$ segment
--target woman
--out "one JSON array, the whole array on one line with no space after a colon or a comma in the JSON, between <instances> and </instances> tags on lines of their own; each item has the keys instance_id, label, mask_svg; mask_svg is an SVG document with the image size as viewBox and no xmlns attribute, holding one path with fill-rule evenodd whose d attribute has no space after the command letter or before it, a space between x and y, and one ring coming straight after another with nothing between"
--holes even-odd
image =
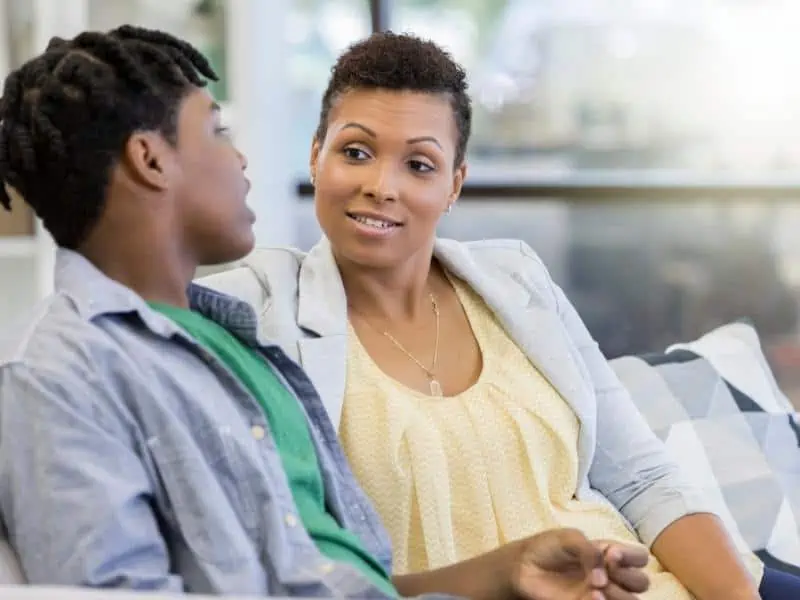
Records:
<instances>
[{"instance_id":1,"label":"woman","mask_svg":"<svg viewBox=\"0 0 800 600\"><path fill-rule=\"evenodd\" d=\"M649 600L723 600L759 598L758 581L765 599L800 591L800 580L766 570L751 556L741 559L698 491L685 483L628 397L576 313L532 249L517 241L487 241L465 244L435 238L436 224L455 204L467 171L464 159L472 121L464 71L436 45L407 35L379 34L350 48L337 62L324 98L310 163L317 215L326 238L307 255L287 249L259 251L249 259L249 271L239 269L218 281L230 291L256 294L265 334L293 354L311 376L338 430L353 470L381 513L394 543L397 573L414 572L460 562L548 528L574 527L593 538L646 544L651 550Z\"/></svg>"}]
</instances>

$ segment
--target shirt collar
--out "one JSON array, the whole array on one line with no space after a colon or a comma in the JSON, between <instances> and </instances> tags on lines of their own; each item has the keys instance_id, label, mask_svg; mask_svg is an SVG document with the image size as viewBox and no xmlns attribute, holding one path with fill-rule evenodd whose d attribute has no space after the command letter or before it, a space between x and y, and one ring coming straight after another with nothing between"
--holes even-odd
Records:
<instances>
[{"instance_id":1,"label":"shirt collar","mask_svg":"<svg viewBox=\"0 0 800 600\"><path fill-rule=\"evenodd\" d=\"M168 319L152 310L144 300L131 289L108 277L81 254L61 247L56 252L54 291L71 299L82 318L88 321L107 315L136 314L153 333L169 338L176 332L175 325ZM188 295L191 309L216 322L250 344L258 344L257 315L250 305L243 301L193 283L189 286Z\"/></svg>"}]
</instances>

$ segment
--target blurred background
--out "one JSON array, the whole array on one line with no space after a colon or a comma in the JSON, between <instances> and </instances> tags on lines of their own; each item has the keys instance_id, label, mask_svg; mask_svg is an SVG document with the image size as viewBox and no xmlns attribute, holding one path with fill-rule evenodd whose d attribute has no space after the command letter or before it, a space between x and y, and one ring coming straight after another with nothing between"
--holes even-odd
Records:
<instances>
[{"instance_id":1,"label":"blurred background","mask_svg":"<svg viewBox=\"0 0 800 600\"><path fill-rule=\"evenodd\" d=\"M214 88L241 148L248 154L260 245L290 244L308 249L318 238L308 182L308 153L323 90L334 58L351 43L378 29L413 32L444 44L469 71L475 106L474 136L469 153L470 177L459 206L442 222L441 235L464 239L510 237L523 239L539 252L609 357L664 348L738 318L754 322L782 387L800 407L800 143L800 1L779 0L0 0L0 72L6 72L44 48L51 35L71 36L87 28L108 29L127 22L167 30L195 43L210 59L223 78ZM52 242L23 206L0 216L0 327L52 289Z\"/></svg>"}]
</instances>

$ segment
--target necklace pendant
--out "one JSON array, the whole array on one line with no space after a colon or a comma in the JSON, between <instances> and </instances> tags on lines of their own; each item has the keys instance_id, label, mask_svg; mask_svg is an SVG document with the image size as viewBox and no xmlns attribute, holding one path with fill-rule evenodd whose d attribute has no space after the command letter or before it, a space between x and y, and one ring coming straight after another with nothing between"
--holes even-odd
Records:
<instances>
[{"instance_id":1,"label":"necklace pendant","mask_svg":"<svg viewBox=\"0 0 800 600\"><path fill-rule=\"evenodd\" d=\"M432 396L437 397L443 397L443 393L442 388L439 382L434 377L430 381L430 391Z\"/></svg>"}]
</instances>

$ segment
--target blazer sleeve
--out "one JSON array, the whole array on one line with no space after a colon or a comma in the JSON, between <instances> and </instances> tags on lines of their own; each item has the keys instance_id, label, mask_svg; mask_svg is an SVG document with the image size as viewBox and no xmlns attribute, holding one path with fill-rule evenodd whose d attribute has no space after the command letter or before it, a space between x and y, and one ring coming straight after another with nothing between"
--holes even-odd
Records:
<instances>
[{"instance_id":1,"label":"blazer sleeve","mask_svg":"<svg viewBox=\"0 0 800 600\"><path fill-rule=\"evenodd\" d=\"M713 512L711 504L700 489L692 485L682 477L678 466L669 456L663 443L653 432L616 375L575 309L559 286L553 281L538 255L529 247L523 244L523 254L537 262L552 292L559 317L573 345L577 350L589 375L596 400L596 445L589 471L589 484L608 499L634 527L641 541L649 547L663 530L676 520L689 514Z\"/></svg>"}]
</instances>

